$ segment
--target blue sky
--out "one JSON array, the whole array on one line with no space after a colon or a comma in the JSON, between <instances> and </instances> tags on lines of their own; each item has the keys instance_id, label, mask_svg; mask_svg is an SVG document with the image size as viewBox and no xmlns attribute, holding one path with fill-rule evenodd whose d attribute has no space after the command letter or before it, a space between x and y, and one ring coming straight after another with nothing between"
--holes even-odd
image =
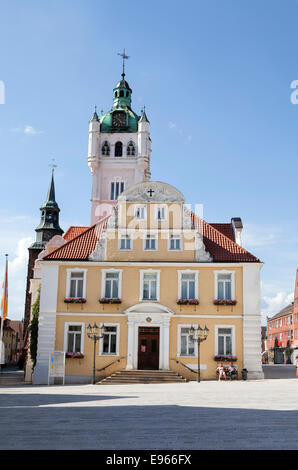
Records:
<instances>
[{"instance_id":1,"label":"blue sky","mask_svg":"<svg viewBox=\"0 0 298 470\"><path fill-rule=\"evenodd\" d=\"M126 77L133 91L133 108L138 114L144 104L151 124L152 152L152 179L171 183L185 194L188 203L204 204L204 218L210 222L225 222L240 215L244 223L243 245L265 262L262 272L263 315L275 313L292 299L298 256L298 224L296 208L298 195L297 174L298 106L291 103L291 82L298 79L298 35L297 24L298 2L291 0L250 0L191 0L182 3L175 0L152 1L106 2L98 0L11 1L1 4L0 27L0 79L5 85L5 104L0 106L1 203L0 210L0 274L3 275L4 253L10 254L10 286L9 317L17 319L23 316L26 267L26 250L39 219L39 207L45 198L50 178L49 164L54 157L58 165L55 176L56 194L61 210L61 225L65 231L70 224L89 225L90 219L91 175L87 165L88 125L95 104L106 112L112 106L112 90L121 75L121 58L116 54L124 49L132 57L128 60Z\"/></svg>"}]
</instances>

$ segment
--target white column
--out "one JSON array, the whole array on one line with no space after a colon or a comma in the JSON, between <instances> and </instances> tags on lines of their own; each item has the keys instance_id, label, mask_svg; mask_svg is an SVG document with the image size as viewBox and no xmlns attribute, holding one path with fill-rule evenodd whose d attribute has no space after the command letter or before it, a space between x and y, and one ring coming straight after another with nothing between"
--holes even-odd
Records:
<instances>
[{"instance_id":1,"label":"white column","mask_svg":"<svg viewBox=\"0 0 298 470\"><path fill-rule=\"evenodd\" d=\"M133 357L134 349L133 351L134 341L134 330L135 326L134 321L133 319L128 319L128 333L127 352L127 364L126 369L129 370L133 369Z\"/></svg>"},{"instance_id":2,"label":"white column","mask_svg":"<svg viewBox=\"0 0 298 470\"><path fill-rule=\"evenodd\" d=\"M248 379L260 379L264 378L262 367L261 354L261 302L260 279L260 270L262 266L261 264L252 264L243 266L243 348L244 368L248 368Z\"/></svg>"}]
</instances>

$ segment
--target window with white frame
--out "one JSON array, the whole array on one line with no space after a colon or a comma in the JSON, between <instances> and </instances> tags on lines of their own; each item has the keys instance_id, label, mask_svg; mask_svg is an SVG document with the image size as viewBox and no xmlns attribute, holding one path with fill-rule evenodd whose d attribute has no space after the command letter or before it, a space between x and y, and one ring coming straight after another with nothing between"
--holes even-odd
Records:
<instances>
[{"instance_id":1,"label":"window with white frame","mask_svg":"<svg viewBox=\"0 0 298 470\"><path fill-rule=\"evenodd\" d=\"M119 244L119 249L122 250L131 250L132 248L132 243L131 236L126 234L122 234L124 235L120 235Z\"/></svg>"},{"instance_id":2,"label":"window with white frame","mask_svg":"<svg viewBox=\"0 0 298 470\"><path fill-rule=\"evenodd\" d=\"M225 273L217 272L216 275L216 299L221 300L234 300L234 278L233 273Z\"/></svg>"},{"instance_id":3,"label":"window with white frame","mask_svg":"<svg viewBox=\"0 0 298 470\"><path fill-rule=\"evenodd\" d=\"M73 325L69 324L68 326L67 337L67 341L66 352L76 353L77 352L82 352L82 325Z\"/></svg>"},{"instance_id":4,"label":"window with white frame","mask_svg":"<svg viewBox=\"0 0 298 470\"><path fill-rule=\"evenodd\" d=\"M180 356L195 356L195 346L194 337L190 330L190 327L181 327L180 330Z\"/></svg>"},{"instance_id":5,"label":"window with white frame","mask_svg":"<svg viewBox=\"0 0 298 470\"><path fill-rule=\"evenodd\" d=\"M118 298L120 297L119 292L119 279L120 273L118 272L105 272L104 296L106 298Z\"/></svg>"},{"instance_id":6,"label":"window with white frame","mask_svg":"<svg viewBox=\"0 0 298 470\"><path fill-rule=\"evenodd\" d=\"M143 283L142 290L143 294L142 296L142 300L158 300L158 273L145 273L144 271L143 276Z\"/></svg>"},{"instance_id":7,"label":"window with white frame","mask_svg":"<svg viewBox=\"0 0 298 470\"><path fill-rule=\"evenodd\" d=\"M196 273L180 273L181 279L181 287L180 298L183 299L196 299Z\"/></svg>"},{"instance_id":8,"label":"window with white frame","mask_svg":"<svg viewBox=\"0 0 298 470\"><path fill-rule=\"evenodd\" d=\"M144 250L149 251L156 251L157 249L157 235L155 234L148 234L145 236L144 243Z\"/></svg>"},{"instance_id":9,"label":"window with white frame","mask_svg":"<svg viewBox=\"0 0 298 470\"><path fill-rule=\"evenodd\" d=\"M156 210L156 220L166 220L167 216L167 206L163 205L164 206L157 206L155 210Z\"/></svg>"},{"instance_id":10,"label":"window with white frame","mask_svg":"<svg viewBox=\"0 0 298 470\"><path fill-rule=\"evenodd\" d=\"M145 220L146 218L146 207L144 206L139 206L135 207L135 219L140 220Z\"/></svg>"},{"instance_id":11,"label":"window with white frame","mask_svg":"<svg viewBox=\"0 0 298 470\"><path fill-rule=\"evenodd\" d=\"M226 328L220 327L217 332L218 350L217 354L224 355L231 355L232 353L232 340L233 336L232 332L232 328Z\"/></svg>"},{"instance_id":12,"label":"window with white frame","mask_svg":"<svg viewBox=\"0 0 298 470\"><path fill-rule=\"evenodd\" d=\"M182 240L180 235L177 235L171 234L169 240L169 250L172 251L181 251L182 247Z\"/></svg>"},{"instance_id":13,"label":"window with white frame","mask_svg":"<svg viewBox=\"0 0 298 470\"><path fill-rule=\"evenodd\" d=\"M67 269L66 292L66 297L79 298L84 298L86 295L86 281L87 269Z\"/></svg>"},{"instance_id":14,"label":"window with white frame","mask_svg":"<svg viewBox=\"0 0 298 470\"><path fill-rule=\"evenodd\" d=\"M101 354L104 355L116 355L117 353L117 349L118 327L116 324L115 326L109 325L105 325L104 328L103 337L101 341L101 349L102 347Z\"/></svg>"}]
</instances>

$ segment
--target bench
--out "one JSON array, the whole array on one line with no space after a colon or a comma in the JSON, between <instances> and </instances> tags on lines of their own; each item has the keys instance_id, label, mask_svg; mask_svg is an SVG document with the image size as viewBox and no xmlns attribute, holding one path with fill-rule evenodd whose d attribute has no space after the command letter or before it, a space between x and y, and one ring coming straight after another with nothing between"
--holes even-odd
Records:
<instances>
[{"instance_id":1,"label":"bench","mask_svg":"<svg viewBox=\"0 0 298 470\"><path fill-rule=\"evenodd\" d=\"M229 366L224 366L223 365L226 376L224 379L222 377L221 380L230 380L229 375ZM236 374L235 372L232 376L232 380L238 380L238 369L236 366ZM219 377L219 372L220 371L216 370L216 377L217 381Z\"/></svg>"}]
</instances>

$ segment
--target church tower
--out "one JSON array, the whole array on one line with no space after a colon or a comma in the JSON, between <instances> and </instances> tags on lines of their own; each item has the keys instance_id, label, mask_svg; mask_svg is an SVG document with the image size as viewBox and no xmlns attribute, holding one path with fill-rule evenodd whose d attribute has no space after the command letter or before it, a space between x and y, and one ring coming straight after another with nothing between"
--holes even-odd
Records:
<instances>
[{"instance_id":1,"label":"church tower","mask_svg":"<svg viewBox=\"0 0 298 470\"><path fill-rule=\"evenodd\" d=\"M150 125L144 107L139 117L131 108L131 100L132 90L126 80L123 66L122 78L113 89L113 106L111 110L99 117L95 108L94 114L89 124L89 135L88 164L91 170L92 177L91 214L91 224L95 223L104 216L110 214L112 207L116 206L118 196L126 189L134 184L150 180L150 164L151 142L149 129ZM123 55L123 60L128 56Z\"/></svg>"},{"instance_id":2,"label":"church tower","mask_svg":"<svg viewBox=\"0 0 298 470\"><path fill-rule=\"evenodd\" d=\"M28 248L29 254L27 272L26 290L25 299L24 326L24 343L26 344L28 337L28 329L30 321L31 308L31 304L30 281L33 277L33 271L35 262L39 255L44 249L47 242L56 235L62 235L63 231L59 225L59 214L60 210L55 198L54 174L52 170L51 182L48 191L46 200L40 209L41 213L41 218L40 223L36 229L36 241Z\"/></svg>"}]
</instances>

